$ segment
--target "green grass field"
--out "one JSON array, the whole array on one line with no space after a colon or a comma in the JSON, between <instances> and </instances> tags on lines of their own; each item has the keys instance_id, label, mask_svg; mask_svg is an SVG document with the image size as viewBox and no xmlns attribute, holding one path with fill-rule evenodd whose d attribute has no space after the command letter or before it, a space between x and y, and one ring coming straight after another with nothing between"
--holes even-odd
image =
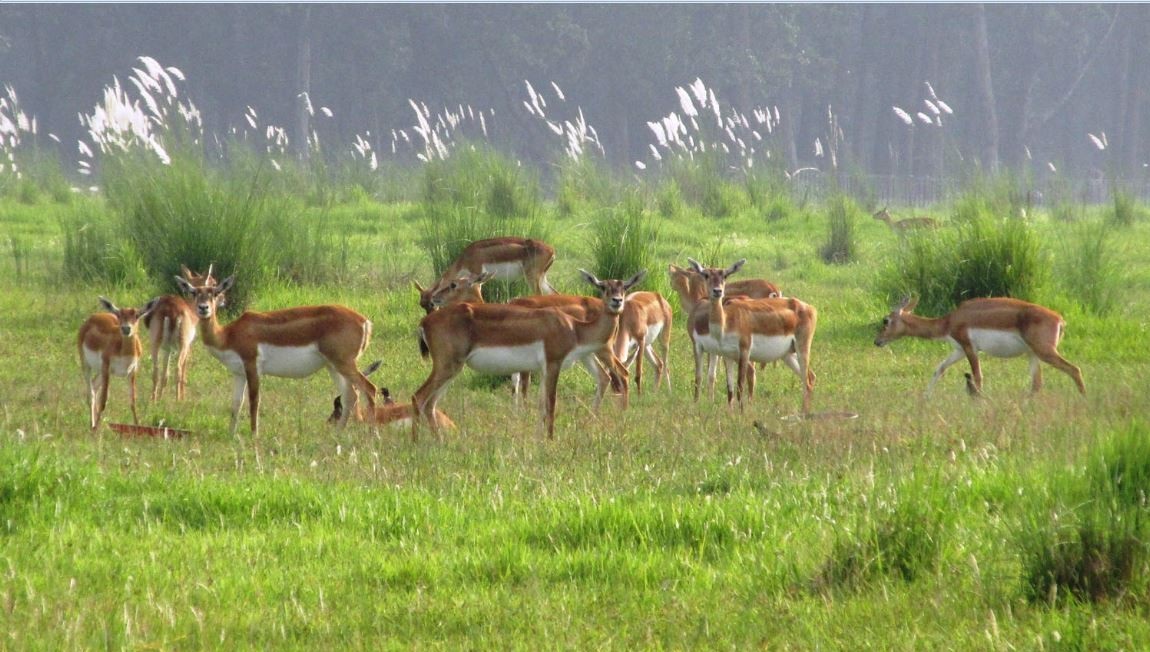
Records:
<instances>
[{"instance_id":1,"label":"green grass field","mask_svg":"<svg viewBox=\"0 0 1150 652\"><path fill-rule=\"evenodd\" d=\"M260 439L228 436L231 378L196 342L186 401L150 402L151 362L145 360L139 381L141 420L192 430L183 441L125 439L106 428L90 433L75 337L102 294L122 305L141 305L156 292L143 281L110 287L69 282L62 275L62 217L96 209L87 198L64 205L0 203L0 268L9 280L0 302L0 649L636 649L1144 649L1150 646L1150 578L1144 526L1128 582L1119 594L1093 601L1062 595L1051 601L1027 599L1025 551L1035 531L1073 529L1079 481L1096 455L1118 436L1149 438L1150 222L1123 228L1113 250L1121 275L1118 309L1102 317L1079 308L1072 289L1050 281L1038 300L1063 314L1069 326L1060 351L1083 370L1089 394L1082 399L1067 376L1046 367L1044 392L1031 397L1025 360L985 360L985 400L967 398L960 363L945 376L929 401L922 394L934 368L950 351L944 343L904 340L878 350L872 340L888 307L877 282L899 240L886 226L868 218L855 224L856 262L828 266L818 255L827 233L826 212L817 206L770 223L745 212L717 220L691 213L660 219L655 287L666 289L666 264L692 257L717 265L748 258L740 277L766 277L820 310L811 364L818 375L814 410L858 412L857 420L787 421L800 407L799 383L781 364L760 371L757 394L743 412L727 409L725 397L691 401L693 363L676 296L670 390L650 387L623 412L613 400L592 414L593 381L576 367L561 377L555 440L542 436L534 398L516 410L508 388L464 371L440 405L461 427L411 443L407 432L326 425L334 390L323 372L303 382L269 377L263 382ZM344 303L374 320L374 340L361 362L383 359L375 381L405 400L431 372L415 344L419 310L410 280L432 280L411 207L360 202L319 212L345 248L347 272L325 286L282 283L251 298L256 311L313 303ZM575 269L592 265L593 220L577 214L550 223L558 257L549 280L563 292L588 293ZM1033 227L1057 265L1075 229L1039 213ZM114 377L105 421L129 422L126 382ZM1134 513L1145 522L1145 492Z\"/></svg>"}]
</instances>

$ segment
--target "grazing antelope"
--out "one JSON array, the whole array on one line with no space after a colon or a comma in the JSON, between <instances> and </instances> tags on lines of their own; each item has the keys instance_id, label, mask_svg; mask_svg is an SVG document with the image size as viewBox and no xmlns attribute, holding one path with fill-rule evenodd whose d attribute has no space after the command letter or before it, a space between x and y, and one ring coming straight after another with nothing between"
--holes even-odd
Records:
<instances>
[{"instance_id":1,"label":"grazing antelope","mask_svg":"<svg viewBox=\"0 0 1150 652\"><path fill-rule=\"evenodd\" d=\"M726 269L705 267L692 259L688 259L692 269L701 275L707 286L709 299L709 336L699 338L729 361L737 361L737 385L734 378L736 369L727 363L728 404L735 394L742 405L743 388L748 382L752 362L766 362L781 360L797 374L803 387L802 411L809 414L815 375L810 368L810 351L817 324L817 312L814 307L793 298L774 298L762 299L732 298L724 301L726 279L746 264L743 258ZM696 379L701 374L697 364Z\"/></svg>"},{"instance_id":2,"label":"grazing antelope","mask_svg":"<svg viewBox=\"0 0 1150 652\"><path fill-rule=\"evenodd\" d=\"M938 223L933 218L921 216L898 220L893 220L888 209L885 207L873 214L873 218L885 223L893 230L898 233L903 234L910 230L921 229L933 229L938 227Z\"/></svg>"},{"instance_id":3,"label":"grazing antelope","mask_svg":"<svg viewBox=\"0 0 1150 652\"><path fill-rule=\"evenodd\" d=\"M541 241L516 237L499 237L472 242L447 269L440 278L428 288L424 288L417 282L413 281L413 285L420 294L420 304L428 314L432 311L430 297L448 283L465 273L475 276L490 271L490 278L505 279L524 277L534 294L554 294L554 290L547 281L546 274L555 259L555 248Z\"/></svg>"},{"instance_id":4,"label":"grazing antelope","mask_svg":"<svg viewBox=\"0 0 1150 652\"><path fill-rule=\"evenodd\" d=\"M719 356L712 351L713 347L709 346L709 305L708 290L702 276L692 269L669 264L668 271L672 287L680 297L682 309L687 316L687 328L695 361L696 376L694 399L699 399L703 365L706 363L709 394L713 401L718 360ZM777 298L782 296L778 287L764 279L745 279L727 284L724 296L732 298L738 296L749 298ZM753 367L750 371L749 385L753 394L754 372Z\"/></svg>"},{"instance_id":5,"label":"grazing antelope","mask_svg":"<svg viewBox=\"0 0 1150 652\"><path fill-rule=\"evenodd\" d=\"M382 405L377 405L372 418L372 422L378 425L387 425L399 428L410 426L414 413L412 403L397 404L392 397L388 388L382 387L378 389L382 399ZM343 411L341 398L338 394L333 400L333 410L328 419L328 423L335 423L341 420ZM455 423L444 413L437 409L433 415L439 428L455 429ZM362 370L364 376L369 376L380 367L382 361L375 361Z\"/></svg>"},{"instance_id":6,"label":"grazing antelope","mask_svg":"<svg viewBox=\"0 0 1150 652\"><path fill-rule=\"evenodd\" d=\"M877 347L906 336L949 341L955 350L936 369L926 390L929 396L936 383L948 368L965 357L970 364L972 377L968 383L968 390L973 394L981 393L982 379L979 352L985 352L994 357L1006 358L1029 354L1032 391L1038 392L1042 385L1040 360L1062 371L1073 379L1080 393L1085 394L1085 388L1080 369L1063 358L1056 350L1064 331L1065 322L1059 314L1042 306L1011 298L978 298L965 301L954 310L941 318L926 318L911 314L918 300L907 298L895 307L883 320L880 332L874 341Z\"/></svg>"},{"instance_id":7,"label":"grazing antelope","mask_svg":"<svg viewBox=\"0 0 1150 652\"><path fill-rule=\"evenodd\" d=\"M192 295L197 314L199 335L210 353L222 363L234 377L231 426L231 434L235 435L246 388L248 396L252 436L258 436L258 421L260 378L265 375L304 379L326 366L345 404L350 408L341 415L340 424L345 426L349 413L358 413L358 391L365 394L370 410L374 413L376 388L357 368L356 362L369 343L372 327L371 322L357 312L340 305L307 306L267 312L245 311L239 318L223 327L218 322L218 298L234 285L234 275L217 285L194 286L179 275L175 279L181 290Z\"/></svg>"},{"instance_id":8,"label":"grazing antelope","mask_svg":"<svg viewBox=\"0 0 1150 652\"><path fill-rule=\"evenodd\" d=\"M129 382L131 407L134 423L139 424L136 406L136 377L142 350L138 334L138 321L149 314L149 309L118 308L109 300L101 296L98 301L107 312L92 314L80 328L78 336L78 347L82 371L89 388L90 427L93 431L97 429L106 406L110 375L126 376Z\"/></svg>"},{"instance_id":9,"label":"grazing antelope","mask_svg":"<svg viewBox=\"0 0 1150 652\"><path fill-rule=\"evenodd\" d=\"M169 376L172 356L176 356L177 386L177 400L184 400L186 391L188 362L192 345L196 336L197 317L187 298L176 295L164 295L151 300L146 306L149 313L142 321L149 335L151 357L153 370L151 400L156 402L161 397ZM217 281L212 275L211 266L203 276L195 273L181 264L182 276L193 286L216 285ZM218 304L223 307L225 299L222 294Z\"/></svg>"},{"instance_id":10,"label":"grazing antelope","mask_svg":"<svg viewBox=\"0 0 1150 652\"><path fill-rule=\"evenodd\" d=\"M514 298L508 304L531 308L554 307L579 320L589 320L602 310L602 300L596 297L551 294ZM430 298L431 310L458 303L484 303L481 289L483 283L491 278L491 272L485 272L478 275L465 274L456 279L442 285ZM580 361L597 382L597 390L594 409L598 410L606 383L610 382L615 390L621 392L622 379L612 369L610 344L604 349L585 356ZM516 402L525 395L530 382L530 372L513 373L513 391ZM627 319L628 309L625 304L619 329Z\"/></svg>"},{"instance_id":11,"label":"grazing antelope","mask_svg":"<svg viewBox=\"0 0 1150 652\"><path fill-rule=\"evenodd\" d=\"M461 303L439 309L423 318L419 327L421 354L432 358L433 368L428 380L414 393L413 404L420 418L428 420L434 430L436 425L431 416L448 384L466 365L481 373L501 375L523 372L537 372L541 380L541 408L548 437L553 439L554 419L558 376L561 369L608 346L617 328L627 291L642 280L646 271L641 271L626 281L613 280L601 281L589 272L580 269L580 275L600 291L602 307L587 310L587 319L578 319L557 308L530 308L516 305ZM611 364L623 379L627 375L618 360L611 354ZM417 422L413 422L412 439L417 439ZM623 394L625 403L627 389L624 383Z\"/></svg>"}]
</instances>

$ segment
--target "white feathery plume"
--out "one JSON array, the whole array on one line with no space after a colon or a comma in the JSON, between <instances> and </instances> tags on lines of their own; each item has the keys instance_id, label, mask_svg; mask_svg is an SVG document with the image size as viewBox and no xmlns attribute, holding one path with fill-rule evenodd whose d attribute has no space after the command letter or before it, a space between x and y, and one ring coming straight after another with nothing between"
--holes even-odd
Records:
<instances>
[{"instance_id":1,"label":"white feathery plume","mask_svg":"<svg viewBox=\"0 0 1150 652\"><path fill-rule=\"evenodd\" d=\"M635 167L639 169L640 170L645 170L646 168L646 164L641 161L637 160L634 163Z\"/></svg>"},{"instance_id":2,"label":"white feathery plume","mask_svg":"<svg viewBox=\"0 0 1150 652\"><path fill-rule=\"evenodd\" d=\"M533 106L528 102L529 101L523 100L523 104L530 115L535 115L535 112Z\"/></svg>"},{"instance_id":3,"label":"white feathery plume","mask_svg":"<svg viewBox=\"0 0 1150 652\"><path fill-rule=\"evenodd\" d=\"M816 137L814 145L814 150L816 158L822 158L824 155L823 147L820 138Z\"/></svg>"},{"instance_id":4,"label":"white feathery plume","mask_svg":"<svg viewBox=\"0 0 1150 652\"><path fill-rule=\"evenodd\" d=\"M185 81L186 79L185 75L182 70L174 66L169 66L165 69L171 76L181 81Z\"/></svg>"},{"instance_id":5,"label":"white feathery plume","mask_svg":"<svg viewBox=\"0 0 1150 652\"><path fill-rule=\"evenodd\" d=\"M1053 173L1057 173L1057 169L1053 163L1054 162L1048 161L1047 166L1049 170Z\"/></svg>"},{"instance_id":6,"label":"white feathery plume","mask_svg":"<svg viewBox=\"0 0 1150 652\"><path fill-rule=\"evenodd\" d=\"M714 92L712 88L709 91L709 100L713 111L715 115L718 126L721 127L722 123L721 109Z\"/></svg>"},{"instance_id":7,"label":"white feathery plume","mask_svg":"<svg viewBox=\"0 0 1150 652\"><path fill-rule=\"evenodd\" d=\"M906 125L911 126L914 124L913 118L904 110L897 106L892 106L893 111Z\"/></svg>"},{"instance_id":8,"label":"white feathery plume","mask_svg":"<svg viewBox=\"0 0 1150 652\"><path fill-rule=\"evenodd\" d=\"M945 102L941 100L935 99L935 102L940 109L945 113L949 115L953 115L953 110Z\"/></svg>"},{"instance_id":9,"label":"white feathery plume","mask_svg":"<svg viewBox=\"0 0 1150 652\"><path fill-rule=\"evenodd\" d=\"M932 114L936 116L940 115L941 111L939 107L928 99L924 99L925 104Z\"/></svg>"},{"instance_id":10,"label":"white feathery plume","mask_svg":"<svg viewBox=\"0 0 1150 652\"><path fill-rule=\"evenodd\" d=\"M1024 150L1027 160L1033 160L1033 158L1030 150L1029 147L1024 145Z\"/></svg>"},{"instance_id":11,"label":"white feathery plume","mask_svg":"<svg viewBox=\"0 0 1150 652\"><path fill-rule=\"evenodd\" d=\"M1092 133L1087 133L1090 139L1098 150L1105 150L1106 146L1102 139L1096 136Z\"/></svg>"},{"instance_id":12,"label":"white feathery plume","mask_svg":"<svg viewBox=\"0 0 1150 652\"><path fill-rule=\"evenodd\" d=\"M922 112L917 112L916 114L920 121L928 125L934 124L931 117Z\"/></svg>"},{"instance_id":13,"label":"white feathery plume","mask_svg":"<svg viewBox=\"0 0 1150 652\"><path fill-rule=\"evenodd\" d=\"M925 84L931 99L938 101L938 98L933 87L929 81L926 81Z\"/></svg>"},{"instance_id":14,"label":"white feathery plume","mask_svg":"<svg viewBox=\"0 0 1150 652\"><path fill-rule=\"evenodd\" d=\"M330 108L325 106L321 106L320 110L323 115L328 118L333 118L333 113Z\"/></svg>"},{"instance_id":15,"label":"white feathery plume","mask_svg":"<svg viewBox=\"0 0 1150 652\"><path fill-rule=\"evenodd\" d=\"M697 115L697 111L688 94L682 87L676 87L675 90L679 98L682 112L689 117L693 117Z\"/></svg>"},{"instance_id":16,"label":"white feathery plume","mask_svg":"<svg viewBox=\"0 0 1150 652\"><path fill-rule=\"evenodd\" d=\"M60 138L53 133L49 133L48 136L50 139L59 144L61 142Z\"/></svg>"},{"instance_id":17,"label":"white feathery plume","mask_svg":"<svg viewBox=\"0 0 1150 652\"><path fill-rule=\"evenodd\" d=\"M649 144L650 149L652 153L652 155L655 160L661 160L661 155L658 150L654 144Z\"/></svg>"},{"instance_id":18,"label":"white feathery plume","mask_svg":"<svg viewBox=\"0 0 1150 652\"><path fill-rule=\"evenodd\" d=\"M78 149L81 154L89 158L93 158L93 152L89 147L84 141L80 140L78 143Z\"/></svg>"},{"instance_id":19,"label":"white feathery plume","mask_svg":"<svg viewBox=\"0 0 1150 652\"><path fill-rule=\"evenodd\" d=\"M705 103L707 95L707 90L705 85L701 78L697 78L690 84L690 88L696 99L701 103Z\"/></svg>"},{"instance_id":20,"label":"white feathery plume","mask_svg":"<svg viewBox=\"0 0 1150 652\"><path fill-rule=\"evenodd\" d=\"M566 101L565 95L561 89L554 80L550 82L550 83L559 99L563 101Z\"/></svg>"}]
</instances>

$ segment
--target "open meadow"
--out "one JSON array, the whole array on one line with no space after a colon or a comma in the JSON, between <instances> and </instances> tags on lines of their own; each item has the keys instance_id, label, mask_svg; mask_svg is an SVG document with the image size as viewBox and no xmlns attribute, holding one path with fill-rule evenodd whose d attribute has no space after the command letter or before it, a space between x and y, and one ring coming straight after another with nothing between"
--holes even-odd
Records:
<instances>
[{"instance_id":1,"label":"open meadow","mask_svg":"<svg viewBox=\"0 0 1150 652\"><path fill-rule=\"evenodd\" d=\"M141 255L98 249L95 262L123 268L114 275L76 271L85 237L125 208L98 195L0 203L0 268L9 282L0 299L0 639L2 649L749 649L1144 649L1150 645L1150 577L1146 491L1150 483L1150 220L1110 225L1111 206L1087 206L1073 222L1032 207L1027 221L986 208L1000 229L1019 223L1036 245L1040 278L1029 299L1061 312L1068 324L1060 353L1082 369L1088 394L1080 397L1068 376L1046 366L1043 392L1031 396L1026 360L983 358L984 397L968 397L960 361L924 399L931 372L951 352L948 344L907 338L879 349L873 341L894 297L890 273L899 252L953 242L968 197L927 210L943 224L937 231L904 239L869 214L880 207L805 201L769 216L751 200L716 218L667 193L652 192L616 202L534 206L532 228L542 228L558 254L548 280L563 293L589 294L576 269L600 270L611 210L631 202L651 236L640 243L649 277L643 288L663 292L675 310L669 389L648 382L625 411L611 396L593 413L593 380L576 366L560 377L555 439L542 434L534 386L523 406L514 407L509 385L464 370L440 403L459 428L411 441L409 431L326 424L335 391L326 373L302 380L264 377L259 437L252 438L244 416L237 437L228 434L232 379L198 339L193 348L187 400L177 402L173 383L159 402L150 401L152 365L146 351L138 381L140 422L191 430L184 439L125 438L105 424L131 421L125 379L113 377L104 426L91 433L76 345L76 331L102 295L133 308L175 287ZM236 272L236 305L260 311L317 303L342 303L372 319L375 334L360 362L383 361L374 381L405 402L431 371L415 340L421 312L411 282L435 280L426 240L430 210L421 202L379 201L362 196L311 204L287 202L292 229L316 229L303 247L324 274L279 270L252 282L243 261L229 268L215 258L217 277ZM715 397L692 401L693 363L682 310L667 281L667 264L685 265L688 256L715 266L748 259L738 278L767 278L820 311L813 348L814 412L855 412L858 419L794 420L802 395L796 377L781 364L760 369L756 394L743 410L727 408L721 376ZM1081 275L1083 234L1106 233L1091 262L1105 263L1108 276L1096 281ZM846 210L846 256L830 256L836 211Z\"/></svg>"}]
</instances>

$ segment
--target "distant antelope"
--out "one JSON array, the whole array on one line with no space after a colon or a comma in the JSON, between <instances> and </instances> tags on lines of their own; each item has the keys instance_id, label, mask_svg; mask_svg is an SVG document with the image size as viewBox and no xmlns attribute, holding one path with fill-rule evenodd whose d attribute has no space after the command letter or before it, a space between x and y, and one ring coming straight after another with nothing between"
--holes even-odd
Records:
<instances>
[{"instance_id":1,"label":"distant antelope","mask_svg":"<svg viewBox=\"0 0 1150 652\"><path fill-rule=\"evenodd\" d=\"M904 233L911 230L922 229L933 229L938 227L937 221L930 217L918 216L910 218L898 220L893 220L888 209L885 207L873 214L873 218L885 223L893 230L898 233Z\"/></svg>"},{"instance_id":2,"label":"distant antelope","mask_svg":"<svg viewBox=\"0 0 1150 652\"><path fill-rule=\"evenodd\" d=\"M546 274L555 259L555 249L543 241L514 237L500 237L475 241L468 245L435 283L426 289L413 280L413 285L420 294L420 304L428 314L432 309L430 302L431 296L446 284L466 273L476 276L486 272L490 274L489 278L504 279L524 277L534 294L551 294L555 292L546 279Z\"/></svg>"},{"instance_id":3,"label":"distant antelope","mask_svg":"<svg viewBox=\"0 0 1150 652\"><path fill-rule=\"evenodd\" d=\"M741 268L746 259L741 259L726 269L705 267L692 259L688 259L692 269L702 276L707 285L709 300L709 336L699 338L700 342L712 352L737 363L737 367L727 364L728 404L735 395L742 405L744 385L749 384L751 362L766 362L781 360L798 376L803 387L802 408L804 414L809 413L815 377L810 368L811 347L817 324L817 310L812 306L793 298L778 298L758 299L736 298L724 300L726 279ZM700 372L697 364L695 381L698 385Z\"/></svg>"},{"instance_id":4,"label":"distant antelope","mask_svg":"<svg viewBox=\"0 0 1150 652\"><path fill-rule=\"evenodd\" d=\"M965 301L954 310L941 318L926 318L911 314L918 300L907 298L895 307L883 320L880 332L875 341L876 346L881 346L905 336L947 341L956 349L935 370L927 389L928 396L936 383L948 368L965 357L970 364L972 377L968 382L968 391L976 395L982 391L982 374L978 353L982 351L994 357L1006 358L1029 354L1032 391L1038 392L1042 385L1040 360L1070 375L1081 394L1086 394L1080 369L1066 360L1056 350L1064 331L1065 322L1059 314L1042 306L1011 298L981 298Z\"/></svg>"},{"instance_id":5,"label":"distant antelope","mask_svg":"<svg viewBox=\"0 0 1150 652\"><path fill-rule=\"evenodd\" d=\"M151 400L158 401L166 387L172 356L176 356L177 400L184 400L186 391L188 362L192 345L196 336L198 319L188 297L176 295L163 295L152 300L145 306L149 313L142 321L148 332L153 370ZM213 286L217 284L210 265L206 274L200 276L181 264L182 276L194 287ZM217 303L222 307L225 301L222 295Z\"/></svg>"},{"instance_id":6,"label":"distant antelope","mask_svg":"<svg viewBox=\"0 0 1150 652\"><path fill-rule=\"evenodd\" d=\"M138 334L138 321L149 314L149 309L119 308L106 298L101 296L98 301L107 312L92 314L80 328L78 336L78 347L82 371L89 388L90 428L97 430L106 405L110 375L126 376L129 382L131 407L134 423L139 423L136 405L136 377L142 350Z\"/></svg>"},{"instance_id":7,"label":"distant antelope","mask_svg":"<svg viewBox=\"0 0 1150 652\"><path fill-rule=\"evenodd\" d=\"M561 369L606 347L616 331L627 291L642 280L646 272L640 272L626 281L612 280L602 281L589 272L579 270L585 279L601 292L601 307L593 307L584 319L577 319L557 308L529 308L516 305L461 303L439 309L424 317L419 326L421 353L432 358L433 368L427 380L414 394L413 403L420 419L427 419L434 429L433 412L448 383L466 366L485 374L504 375L520 372L532 372L540 374L543 421L549 437L553 437L558 376ZM612 366L623 379L627 374L615 357L610 355ZM417 421L413 422L412 439L417 437ZM624 402L627 388L623 385Z\"/></svg>"},{"instance_id":8,"label":"distant antelope","mask_svg":"<svg viewBox=\"0 0 1150 652\"><path fill-rule=\"evenodd\" d=\"M378 425L387 425L398 428L410 427L414 414L413 405L409 403L398 404L393 399L388 388L380 386L379 390L383 404L377 405L371 421ZM333 410L328 419L328 423L338 423L342 418L343 411L341 398L338 394L333 400ZM436 409L434 416L438 428L454 429L456 424L441 410ZM382 361L375 361L361 371L366 376L371 376L380 366Z\"/></svg>"},{"instance_id":9,"label":"distant antelope","mask_svg":"<svg viewBox=\"0 0 1150 652\"><path fill-rule=\"evenodd\" d=\"M376 388L357 368L356 362L369 343L372 327L368 319L347 307L336 305L307 306L267 312L247 311L225 327L218 323L218 298L233 286L234 276L226 278L218 285L196 287L178 275L176 281L181 290L193 296L197 314L199 335L210 353L225 365L234 378L231 426L232 436L237 432L239 416L247 390L252 435L257 437L261 376L266 375L294 378L305 378L326 367L348 408L342 415L340 425L344 425L351 413L358 414L358 392L365 394L370 410L374 413Z\"/></svg>"}]
</instances>

